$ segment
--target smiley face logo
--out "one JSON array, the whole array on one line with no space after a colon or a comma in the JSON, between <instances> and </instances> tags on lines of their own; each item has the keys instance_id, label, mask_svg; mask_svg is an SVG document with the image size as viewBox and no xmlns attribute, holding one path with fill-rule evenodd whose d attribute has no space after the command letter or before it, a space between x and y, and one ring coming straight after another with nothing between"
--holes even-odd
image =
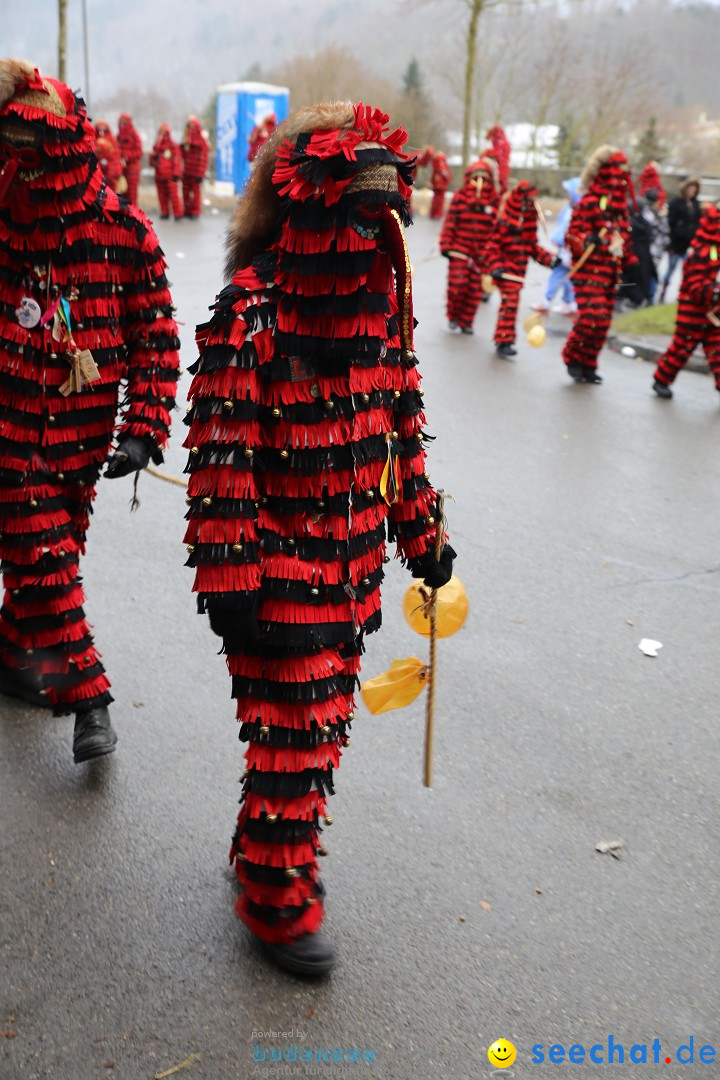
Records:
<instances>
[{"instance_id":1,"label":"smiley face logo","mask_svg":"<svg viewBox=\"0 0 720 1080\"><path fill-rule=\"evenodd\" d=\"M488 1049L488 1057L491 1064L497 1068L506 1068L512 1065L516 1058L516 1048L512 1043L502 1038L495 1041Z\"/></svg>"}]
</instances>

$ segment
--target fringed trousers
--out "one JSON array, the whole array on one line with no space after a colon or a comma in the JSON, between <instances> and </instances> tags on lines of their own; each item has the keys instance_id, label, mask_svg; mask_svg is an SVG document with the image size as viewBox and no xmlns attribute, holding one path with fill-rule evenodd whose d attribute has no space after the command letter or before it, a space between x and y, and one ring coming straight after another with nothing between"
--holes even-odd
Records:
<instances>
[{"instance_id":1,"label":"fringed trousers","mask_svg":"<svg viewBox=\"0 0 720 1080\"><path fill-rule=\"evenodd\" d=\"M242 741L248 743L240 812L230 854L241 889L235 910L252 932L266 941L284 943L317 930L323 920L323 889L319 881L317 857L328 854L320 841L321 821L327 826L333 821L327 810L327 797L333 793L333 771L339 764L342 749L349 741L348 731L353 717L353 693L359 669L359 647L350 644L337 647L312 646L303 650L267 646L255 654L230 654L228 660Z\"/></svg>"},{"instance_id":2,"label":"fringed trousers","mask_svg":"<svg viewBox=\"0 0 720 1080\"><path fill-rule=\"evenodd\" d=\"M5 596L0 615L0 662L12 669L30 669L39 677L43 693L57 716L110 703L110 685L96 651L84 611L84 594L79 573L79 559L83 551L94 487L64 484L48 474L35 473L24 487L0 486L0 555Z\"/></svg>"}]
</instances>

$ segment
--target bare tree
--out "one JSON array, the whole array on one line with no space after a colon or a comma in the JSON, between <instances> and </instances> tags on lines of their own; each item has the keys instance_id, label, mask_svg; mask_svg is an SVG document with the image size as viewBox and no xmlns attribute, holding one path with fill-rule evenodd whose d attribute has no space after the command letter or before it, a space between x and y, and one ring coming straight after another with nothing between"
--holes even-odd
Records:
<instances>
[{"instance_id":1,"label":"bare tree","mask_svg":"<svg viewBox=\"0 0 720 1080\"><path fill-rule=\"evenodd\" d=\"M67 40L67 0L58 0L58 77L60 82L66 82Z\"/></svg>"}]
</instances>

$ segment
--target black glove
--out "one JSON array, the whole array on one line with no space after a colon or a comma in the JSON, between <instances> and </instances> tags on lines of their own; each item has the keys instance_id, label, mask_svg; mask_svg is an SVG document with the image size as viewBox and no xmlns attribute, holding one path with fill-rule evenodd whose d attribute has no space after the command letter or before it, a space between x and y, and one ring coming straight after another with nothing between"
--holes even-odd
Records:
<instances>
[{"instance_id":1,"label":"black glove","mask_svg":"<svg viewBox=\"0 0 720 1080\"><path fill-rule=\"evenodd\" d=\"M561 259L557 255L553 257L550 263L550 269L554 269L561 264Z\"/></svg>"},{"instance_id":2,"label":"black glove","mask_svg":"<svg viewBox=\"0 0 720 1080\"><path fill-rule=\"evenodd\" d=\"M503 279L505 271L503 268L492 270L491 275L495 281L499 281Z\"/></svg>"},{"instance_id":3,"label":"black glove","mask_svg":"<svg viewBox=\"0 0 720 1080\"><path fill-rule=\"evenodd\" d=\"M445 250L441 250L441 256L446 258L450 258L450 251L447 249L443 249Z\"/></svg>"},{"instance_id":4,"label":"black glove","mask_svg":"<svg viewBox=\"0 0 720 1080\"><path fill-rule=\"evenodd\" d=\"M593 244L596 247L601 245L603 242L603 240L597 232L592 232L586 237L585 244L586 248Z\"/></svg>"},{"instance_id":5,"label":"black glove","mask_svg":"<svg viewBox=\"0 0 720 1080\"><path fill-rule=\"evenodd\" d=\"M241 652L257 643L259 636L259 628L256 609L252 607L239 607L236 599L231 596L219 596L207 599L207 609L211 628L216 635L222 637L228 653Z\"/></svg>"},{"instance_id":6,"label":"black glove","mask_svg":"<svg viewBox=\"0 0 720 1080\"><path fill-rule=\"evenodd\" d=\"M117 448L108 460L104 476L111 478L118 478L143 469L148 465L155 445L150 438L133 436L127 436L119 441Z\"/></svg>"},{"instance_id":7,"label":"black glove","mask_svg":"<svg viewBox=\"0 0 720 1080\"><path fill-rule=\"evenodd\" d=\"M437 560L433 552L429 551L422 556L408 559L407 564L413 577L424 579L424 584L431 588L438 589L447 584L453 574L453 562L456 557L456 551L447 543L443 549L439 560Z\"/></svg>"}]
</instances>

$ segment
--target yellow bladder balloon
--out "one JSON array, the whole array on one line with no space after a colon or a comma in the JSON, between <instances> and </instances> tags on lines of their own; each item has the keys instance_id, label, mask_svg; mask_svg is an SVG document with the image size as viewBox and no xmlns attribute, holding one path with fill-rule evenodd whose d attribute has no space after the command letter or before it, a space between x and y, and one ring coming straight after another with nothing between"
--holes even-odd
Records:
<instances>
[{"instance_id":1,"label":"yellow bladder balloon","mask_svg":"<svg viewBox=\"0 0 720 1080\"><path fill-rule=\"evenodd\" d=\"M361 695L366 706L373 715L403 707L416 699L424 687L427 674L427 665L414 656L403 659L396 659L392 663L389 670L374 678L365 681L361 687Z\"/></svg>"},{"instance_id":2,"label":"yellow bladder balloon","mask_svg":"<svg viewBox=\"0 0 720 1080\"><path fill-rule=\"evenodd\" d=\"M436 606L436 632L438 638L449 637L462 627L466 619L469 607L467 595L461 580L454 575L448 583L437 591ZM403 601L403 611L406 619L413 630L424 637L430 637L430 620L427 611L427 605L432 591L421 582L409 586Z\"/></svg>"},{"instance_id":3,"label":"yellow bladder balloon","mask_svg":"<svg viewBox=\"0 0 720 1080\"><path fill-rule=\"evenodd\" d=\"M538 324L530 328L527 334L527 340L530 345L534 347L540 347L546 342L546 332L543 326Z\"/></svg>"}]
</instances>

